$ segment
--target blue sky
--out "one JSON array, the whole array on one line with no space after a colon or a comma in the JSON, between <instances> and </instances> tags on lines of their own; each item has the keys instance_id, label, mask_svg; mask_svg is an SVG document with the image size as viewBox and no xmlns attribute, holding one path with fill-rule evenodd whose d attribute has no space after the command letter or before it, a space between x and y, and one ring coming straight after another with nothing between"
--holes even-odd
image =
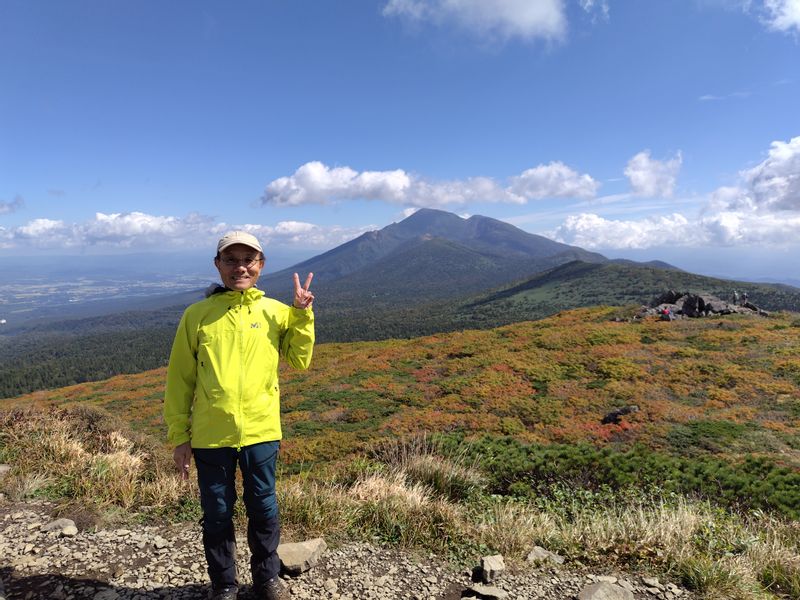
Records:
<instances>
[{"instance_id":1,"label":"blue sky","mask_svg":"<svg viewBox=\"0 0 800 600\"><path fill-rule=\"evenodd\" d=\"M794 264L800 237L800 0L676 0L672 2L595 0L453 0L165 2L0 0L0 255L208 250L224 230L243 226L263 238L269 252L307 258L368 230L382 227L421 207L441 208L463 215L480 214L506 220L528 231L615 256L666 260L692 271L743 277L798 277Z\"/></svg>"}]
</instances>

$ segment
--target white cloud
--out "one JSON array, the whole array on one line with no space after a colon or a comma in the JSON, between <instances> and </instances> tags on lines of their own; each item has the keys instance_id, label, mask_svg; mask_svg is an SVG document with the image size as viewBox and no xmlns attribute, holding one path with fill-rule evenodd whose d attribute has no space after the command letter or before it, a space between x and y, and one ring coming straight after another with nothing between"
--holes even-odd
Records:
<instances>
[{"instance_id":1,"label":"white cloud","mask_svg":"<svg viewBox=\"0 0 800 600\"><path fill-rule=\"evenodd\" d=\"M183 217L149 215L140 212L106 214L97 212L93 219L82 223L71 223L43 218L33 220L26 224L15 228L0 228L0 248L10 248L28 246L39 248L86 248L91 247L144 249L149 248L167 249L184 248L211 248L226 230L243 229L256 235L264 246L274 246L300 244L306 247L326 248L338 245L376 227L372 225L361 227L323 226L297 221L282 221L273 226L256 224L229 224L217 221L211 217L194 213Z\"/></svg>"},{"instance_id":2,"label":"white cloud","mask_svg":"<svg viewBox=\"0 0 800 600\"><path fill-rule=\"evenodd\" d=\"M189 221L183 221L175 217L155 216L139 212L106 214L97 212L94 220L85 223L78 228L78 235L82 242L91 245L98 245L107 244L126 247L127 246L165 242L168 246L171 238L183 237L194 230Z\"/></svg>"},{"instance_id":3,"label":"white cloud","mask_svg":"<svg viewBox=\"0 0 800 600\"><path fill-rule=\"evenodd\" d=\"M494 0L490 2L483 0L389 0L382 11L385 16L406 18L417 22L428 21L438 24L452 22L465 29L482 36L505 39L514 38L529 40L540 38L548 40L557 40L564 36L567 26L564 0Z\"/></svg>"},{"instance_id":4,"label":"white cloud","mask_svg":"<svg viewBox=\"0 0 800 600\"><path fill-rule=\"evenodd\" d=\"M787 215L769 214L761 214L744 211L725 211L704 218L700 221L700 225L714 243L727 246L740 245L765 245L774 246L797 245L800 240L800 214Z\"/></svg>"},{"instance_id":5,"label":"white cloud","mask_svg":"<svg viewBox=\"0 0 800 600\"><path fill-rule=\"evenodd\" d=\"M430 182L401 170L357 172L349 167L331 168L317 161L304 164L291 176L279 178L268 184L261 200L263 204L290 206L353 199L377 200L415 207L443 207L474 202L498 202L523 204L529 201L547 198L593 198L600 184L587 174L580 174L562 163L553 162L526 170L521 175L510 178L509 185L505 188L489 177L472 177L462 180Z\"/></svg>"},{"instance_id":6,"label":"white cloud","mask_svg":"<svg viewBox=\"0 0 800 600\"><path fill-rule=\"evenodd\" d=\"M682 161L680 151L674 158L664 161L651 159L649 150L640 152L630 159L624 171L629 180L634 194L645 197L670 197L673 193L677 177Z\"/></svg>"},{"instance_id":7,"label":"white cloud","mask_svg":"<svg viewBox=\"0 0 800 600\"><path fill-rule=\"evenodd\" d=\"M699 97L698 96L698 100L703 102L714 101L723 101L732 98L742 99L750 97L752 95L751 92L745 91L738 91L723 95L706 94Z\"/></svg>"},{"instance_id":8,"label":"white cloud","mask_svg":"<svg viewBox=\"0 0 800 600\"><path fill-rule=\"evenodd\" d=\"M403 203L423 207L440 207L450 205L457 205L472 202L508 202L521 204L525 202L524 198L510 193L490 178L482 177L472 177L464 180L456 180L432 183L422 180L415 180L403 199Z\"/></svg>"},{"instance_id":9,"label":"white cloud","mask_svg":"<svg viewBox=\"0 0 800 600\"><path fill-rule=\"evenodd\" d=\"M25 237L35 238L50 235L64 231L66 226L63 221L57 220L52 220L44 218L37 218L22 226L18 230L20 234Z\"/></svg>"},{"instance_id":10,"label":"white cloud","mask_svg":"<svg viewBox=\"0 0 800 600\"><path fill-rule=\"evenodd\" d=\"M0 215L13 213L20 209L24 204L24 199L20 196L16 196L13 200L9 202L0 201Z\"/></svg>"},{"instance_id":11,"label":"white cloud","mask_svg":"<svg viewBox=\"0 0 800 600\"><path fill-rule=\"evenodd\" d=\"M791 139L787 142L777 141L772 142L767 158L755 167L741 173L745 186L744 194L748 197L754 207L764 210L800 210L800 136Z\"/></svg>"},{"instance_id":12,"label":"white cloud","mask_svg":"<svg viewBox=\"0 0 800 600\"><path fill-rule=\"evenodd\" d=\"M702 231L690 223L688 219L680 214L652 217L639 220L609 220L595 214L582 214L569 216L564 222L552 235L555 240L590 249L600 248L631 249L638 249L656 246L681 245L693 245L701 241Z\"/></svg>"},{"instance_id":13,"label":"white cloud","mask_svg":"<svg viewBox=\"0 0 800 600\"><path fill-rule=\"evenodd\" d=\"M584 214L567 217L553 233L555 239L589 248L631 249L664 246L753 246L790 247L800 245L800 136L787 141L773 141L766 158L754 167L741 172L739 185L720 187L711 193L697 218L692 220L680 214L632 220L609 220L595 214Z\"/></svg>"},{"instance_id":14,"label":"white cloud","mask_svg":"<svg viewBox=\"0 0 800 600\"><path fill-rule=\"evenodd\" d=\"M579 0L579 4L584 11L592 15L596 18L598 16L605 21L609 20L610 8L607 0Z\"/></svg>"},{"instance_id":15,"label":"white cloud","mask_svg":"<svg viewBox=\"0 0 800 600\"><path fill-rule=\"evenodd\" d=\"M786 32L793 30L797 33L800 33L800 0L764 0L764 8L766 12L765 19L769 27L775 30Z\"/></svg>"},{"instance_id":16,"label":"white cloud","mask_svg":"<svg viewBox=\"0 0 800 600\"><path fill-rule=\"evenodd\" d=\"M582 175L560 162L552 162L547 165L541 165L525 171L519 176L512 178L510 189L514 194L527 199L540 199L550 197L587 199L595 196L600 185L601 184L586 174Z\"/></svg>"},{"instance_id":17,"label":"white cloud","mask_svg":"<svg viewBox=\"0 0 800 600\"><path fill-rule=\"evenodd\" d=\"M312 203L323 203L332 199L352 197L361 197L369 199L399 200L410 185L410 178L403 170L358 173L348 167L331 168L318 161L313 161L300 166L292 176L279 178L269 184L262 199L266 203L281 205L298 205Z\"/></svg>"},{"instance_id":18,"label":"white cloud","mask_svg":"<svg viewBox=\"0 0 800 600\"><path fill-rule=\"evenodd\" d=\"M589 249L641 249L655 247L692 247L760 245L781 246L797 244L800 227L800 213L785 218L774 214L759 214L743 211L723 211L692 221L679 213L636 220L610 220L595 214L581 214L568 217L551 235L555 240Z\"/></svg>"}]
</instances>

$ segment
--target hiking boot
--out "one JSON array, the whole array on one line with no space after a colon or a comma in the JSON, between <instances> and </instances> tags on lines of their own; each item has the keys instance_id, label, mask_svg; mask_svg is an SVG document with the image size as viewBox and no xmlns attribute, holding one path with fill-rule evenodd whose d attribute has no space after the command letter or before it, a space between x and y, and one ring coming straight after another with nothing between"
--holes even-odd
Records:
<instances>
[{"instance_id":1,"label":"hiking boot","mask_svg":"<svg viewBox=\"0 0 800 600\"><path fill-rule=\"evenodd\" d=\"M280 578L276 576L266 582L255 589L255 597L259 600L290 600L290 594L288 588Z\"/></svg>"},{"instance_id":2,"label":"hiking boot","mask_svg":"<svg viewBox=\"0 0 800 600\"><path fill-rule=\"evenodd\" d=\"M209 600L237 600L238 596L238 588L235 586L224 586L226 587L216 588L212 589L209 595Z\"/></svg>"}]
</instances>

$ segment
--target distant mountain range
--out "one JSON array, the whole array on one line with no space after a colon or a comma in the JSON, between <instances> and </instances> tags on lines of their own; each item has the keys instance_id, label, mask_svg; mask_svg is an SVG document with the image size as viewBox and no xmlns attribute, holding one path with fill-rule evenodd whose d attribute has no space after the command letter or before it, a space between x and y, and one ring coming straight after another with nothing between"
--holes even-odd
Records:
<instances>
[{"instance_id":1,"label":"distant mountain range","mask_svg":"<svg viewBox=\"0 0 800 600\"><path fill-rule=\"evenodd\" d=\"M609 260L601 255L525 232L507 223L483 216L475 216L465 219L443 210L421 209L402 221L362 235L325 253L261 279L260 285L264 290L284 289L294 271L315 273L314 286L326 307L343 307L368 300L369 304L388 307L474 294L508 284L562 264L576 260L593 263L605 263Z\"/></svg>"},{"instance_id":2,"label":"distant mountain range","mask_svg":"<svg viewBox=\"0 0 800 600\"><path fill-rule=\"evenodd\" d=\"M768 310L800 310L800 289L786 285L737 282L691 274L661 261L642 263L626 260L610 260L599 254L549 240L488 217L476 216L465 219L444 211L423 208L402 221L364 235L280 272L263 275L258 284L270 296L290 302L292 272L313 272L318 341L323 342L404 338L459 329L482 328L541 318L566 309L585 306L642 304L669 289L729 297L734 289L747 293L751 301ZM203 289L190 292L114 303L119 312L70 320L66 311L61 319L23 325L0 335L0 396L105 377L116 373L135 372L165 364L177 321L185 305L203 298Z\"/></svg>"}]
</instances>

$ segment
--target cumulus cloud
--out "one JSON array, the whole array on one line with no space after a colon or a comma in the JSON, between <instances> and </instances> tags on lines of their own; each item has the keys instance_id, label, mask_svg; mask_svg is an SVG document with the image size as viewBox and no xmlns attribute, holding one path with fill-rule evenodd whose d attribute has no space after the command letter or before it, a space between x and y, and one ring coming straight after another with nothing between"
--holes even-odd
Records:
<instances>
[{"instance_id":1,"label":"cumulus cloud","mask_svg":"<svg viewBox=\"0 0 800 600\"><path fill-rule=\"evenodd\" d=\"M373 225L359 227L323 226L304 222L292 221L281 221L274 226L254 225L243 225L242 229L249 231L258 237L262 244L273 245L299 244L305 246L325 248L336 246L352 239L363 233L379 228Z\"/></svg>"},{"instance_id":2,"label":"cumulus cloud","mask_svg":"<svg viewBox=\"0 0 800 600\"><path fill-rule=\"evenodd\" d=\"M800 210L800 136L791 139L787 142L777 141L772 142L767 158L756 166L741 173L744 184L744 196L749 198L749 203L757 209L768 210Z\"/></svg>"},{"instance_id":3,"label":"cumulus cloud","mask_svg":"<svg viewBox=\"0 0 800 600\"><path fill-rule=\"evenodd\" d=\"M798 232L800 232L800 214L783 215L773 214L762 214L744 211L724 211L702 218L699 224L715 244L728 246L737 245L760 245L781 246L798 244Z\"/></svg>"},{"instance_id":4,"label":"cumulus cloud","mask_svg":"<svg viewBox=\"0 0 800 600\"><path fill-rule=\"evenodd\" d=\"M527 199L539 199L551 197L571 197L585 199L595 197L600 184L586 173L582 175L560 162L552 162L547 165L541 165L525 171L519 176L512 178L510 189L515 195Z\"/></svg>"},{"instance_id":5,"label":"cumulus cloud","mask_svg":"<svg viewBox=\"0 0 800 600\"><path fill-rule=\"evenodd\" d=\"M765 245L777 246L797 245L800 228L800 214L781 216L774 214L760 214L743 211L723 211L702 217L693 221L678 213L665 216L652 217L636 220L609 220L595 214L581 214L568 217L552 234L553 239L589 249L640 249L665 246L684 247Z\"/></svg>"},{"instance_id":6,"label":"cumulus cloud","mask_svg":"<svg viewBox=\"0 0 800 600\"><path fill-rule=\"evenodd\" d=\"M800 32L800 0L764 0L765 20L768 26L772 29L784 32L791 32L793 29L795 33Z\"/></svg>"},{"instance_id":7,"label":"cumulus cloud","mask_svg":"<svg viewBox=\"0 0 800 600\"><path fill-rule=\"evenodd\" d=\"M600 184L587 174L581 174L560 162L553 162L526 170L518 176L510 178L509 185L504 187L490 177L473 177L462 180L430 182L401 170L357 172L349 167L329 167L317 161L303 164L293 175L279 178L268 184L261 200L264 205L292 206L352 199L378 200L415 207L442 207L473 202L499 202L523 204L529 201L547 198L593 198Z\"/></svg>"},{"instance_id":8,"label":"cumulus cloud","mask_svg":"<svg viewBox=\"0 0 800 600\"><path fill-rule=\"evenodd\" d=\"M682 162L682 158L680 153L671 159L665 161L661 161L651 158L649 150L640 152L630 159L624 171L629 180L634 194L645 197L670 197L673 193L678 173Z\"/></svg>"},{"instance_id":9,"label":"cumulus cloud","mask_svg":"<svg viewBox=\"0 0 800 600\"><path fill-rule=\"evenodd\" d=\"M382 11L386 17L401 17L417 22L452 23L476 34L492 38L532 40L536 39L557 40L564 36L567 26L564 0L496 0L489 2L482 0L389 0ZM593 0L582 0L592 5Z\"/></svg>"},{"instance_id":10,"label":"cumulus cloud","mask_svg":"<svg viewBox=\"0 0 800 600\"><path fill-rule=\"evenodd\" d=\"M0 247L9 248L28 246L42 249L102 247L107 248L168 249L200 247L210 248L224 232L233 229L243 229L257 235L264 246L301 244L305 247L329 247L341 244L375 227L371 225L366 227L321 226L297 221L282 221L273 226L256 224L229 224L217 221L212 217L195 213L182 217L152 215L140 212L125 213L96 213L93 219L80 223L71 223L43 218L35 219L17 228L0 228Z\"/></svg>"},{"instance_id":11,"label":"cumulus cloud","mask_svg":"<svg viewBox=\"0 0 800 600\"><path fill-rule=\"evenodd\" d=\"M553 234L555 240L591 249L598 248L637 249L668 245L692 245L703 241L703 231L691 223L685 216L675 213L671 215L652 217L639 220L609 220L595 214L582 214L569 216L565 221Z\"/></svg>"},{"instance_id":12,"label":"cumulus cloud","mask_svg":"<svg viewBox=\"0 0 800 600\"><path fill-rule=\"evenodd\" d=\"M568 217L553 233L554 239L588 248L636 249L669 245L695 247L711 245L724 246L766 245L773 246L791 246L800 243L800 136L787 141L776 141L772 143L766 158L755 166L740 172L738 185L719 187L711 193L697 218L691 220L681 214L625 220L609 220L595 214L583 214Z\"/></svg>"},{"instance_id":13,"label":"cumulus cloud","mask_svg":"<svg viewBox=\"0 0 800 600\"><path fill-rule=\"evenodd\" d=\"M24 199L20 196L16 196L11 202L0 201L0 215L13 213L20 209L24 204Z\"/></svg>"},{"instance_id":14,"label":"cumulus cloud","mask_svg":"<svg viewBox=\"0 0 800 600\"><path fill-rule=\"evenodd\" d=\"M263 199L265 203L290 206L312 203L323 203L330 199L357 197L395 201L401 199L410 184L410 177L402 170L376 172L367 171L359 173L348 167L339 167L331 168L318 161L313 161L300 166L292 176L276 179L268 185Z\"/></svg>"}]
</instances>

